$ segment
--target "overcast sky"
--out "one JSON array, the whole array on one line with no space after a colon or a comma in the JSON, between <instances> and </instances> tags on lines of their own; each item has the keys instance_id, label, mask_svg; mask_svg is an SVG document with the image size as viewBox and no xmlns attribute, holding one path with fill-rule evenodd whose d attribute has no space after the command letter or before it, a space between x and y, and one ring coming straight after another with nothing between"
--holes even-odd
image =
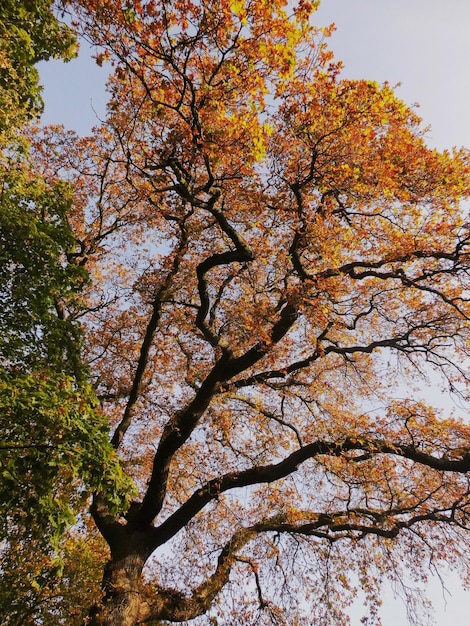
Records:
<instances>
[{"instance_id":1,"label":"overcast sky","mask_svg":"<svg viewBox=\"0 0 470 626\"><path fill-rule=\"evenodd\" d=\"M407 104L420 103L418 113L431 128L428 134L428 143L441 149L457 146L470 146L470 0L351 0L324 0L315 18L318 25L336 24L337 30L330 41L330 46L345 65L344 75L353 78L365 78L393 84L401 83L397 93ZM84 55L68 64L55 63L41 64L40 70L43 82L46 107L43 121L47 123L61 123L84 134L105 114L104 82L107 74ZM447 606L443 602L441 590L437 583L429 588L431 596L437 607L436 626L447 626L453 623L468 624L470 613L470 593L460 592L458 575L445 579L452 596L447 596ZM390 597L385 602L383 613L383 626L403 626L407 624L402 606ZM359 618L363 613L360 609L351 613L352 626L360 626Z\"/></svg>"}]
</instances>

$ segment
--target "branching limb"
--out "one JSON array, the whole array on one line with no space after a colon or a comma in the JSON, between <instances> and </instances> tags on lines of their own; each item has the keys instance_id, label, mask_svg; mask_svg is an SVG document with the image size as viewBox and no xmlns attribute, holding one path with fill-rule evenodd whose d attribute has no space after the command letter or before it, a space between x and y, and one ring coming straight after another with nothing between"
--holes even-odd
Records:
<instances>
[{"instance_id":1,"label":"branching limb","mask_svg":"<svg viewBox=\"0 0 470 626\"><path fill-rule=\"evenodd\" d=\"M363 459L369 459L371 455L387 454L392 456L405 458L439 471L465 473L470 471L470 448L457 459L446 456L439 457L419 451L413 445L402 445L374 439L355 439L346 439L342 442L316 441L297 450L278 463L254 467L237 472L231 472L210 480L195 492L184 504L159 526L155 530L155 540L157 545L161 545L176 534L199 512L210 502L218 498L220 494L230 490L259 484L275 482L295 472L302 463L318 456L342 456L349 451L360 451L364 453ZM355 463L359 462L358 457L354 457L350 460Z\"/></svg>"},{"instance_id":2,"label":"branching limb","mask_svg":"<svg viewBox=\"0 0 470 626\"><path fill-rule=\"evenodd\" d=\"M236 531L222 549L220 553L215 571L207 580L194 590L190 597L174 590L158 589L153 598L147 601L151 607L148 618L144 621L151 621L157 619L167 619L173 621L179 621L190 620L205 613L211 606L215 598L228 581L233 564L237 561L237 552L258 534L259 530L255 525Z\"/></svg>"},{"instance_id":3,"label":"branching limb","mask_svg":"<svg viewBox=\"0 0 470 626\"><path fill-rule=\"evenodd\" d=\"M226 351L216 363L189 404L169 421L164 429L154 460L151 478L141 507L131 522L139 526L150 524L161 510L166 492L170 464L173 456L187 440L193 431L215 394L220 391L221 384L253 365L262 358L281 340L294 324L297 318L297 310L291 305L287 304L281 311L279 320L275 323L271 331L269 345L265 342L259 342L240 357L231 357Z\"/></svg>"},{"instance_id":4,"label":"branching limb","mask_svg":"<svg viewBox=\"0 0 470 626\"><path fill-rule=\"evenodd\" d=\"M363 538L368 535L374 535L388 539L395 538L399 533L410 530L424 522L447 524L461 526L456 521L453 507L426 511L421 514L411 515L408 509L399 509L379 511L356 509L332 512L328 514L309 511L297 511L294 516L288 513L281 513L236 531L221 550L214 573L188 596L178 591L169 589L152 589L152 596L146 597L150 615L145 621L164 619L175 621L190 620L206 612L212 605L215 598L227 583L233 566L238 561L248 562L255 573L257 592L261 606L265 605L261 591L260 583L256 570L249 559L236 554L243 547L262 533L270 532L278 534L301 535L325 540L332 543L347 537ZM468 510L464 513L468 519ZM468 530L468 523L463 527Z\"/></svg>"},{"instance_id":5,"label":"branching limb","mask_svg":"<svg viewBox=\"0 0 470 626\"><path fill-rule=\"evenodd\" d=\"M208 315L210 306L210 301L208 292L206 275L213 268L238 262L242 263L253 260L253 253L245 243L237 232L230 224L223 213L215 207L215 203L219 196L219 192L212 196L207 208L211 214L215 217L218 224L224 234L227 235L234 245L235 249L213 255L207 258L198 265L196 270L198 283L198 289L200 301L200 306L196 318L196 325L211 345L215 346L219 344L219 337L215 334L207 323L206 319Z\"/></svg>"},{"instance_id":6,"label":"branching limb","mask_svg":"<svg viewBox=\"0 0 470 626\"><path fill-rule=\"evenodd\" d=\"M111 441L115 448L118 448L132 421L132 410L139 397L140 389L147 368L148 357L155 333L159 324L163 303L174 276L178 273L181 261L187 247L187 235L183 223L181 226L181 237L178 249L173 260L173 265L156 294L152 304L152 314L148 323L142 343L138 362L128 400L122 419L115 431Z\"/></svg>"}]
</instances>

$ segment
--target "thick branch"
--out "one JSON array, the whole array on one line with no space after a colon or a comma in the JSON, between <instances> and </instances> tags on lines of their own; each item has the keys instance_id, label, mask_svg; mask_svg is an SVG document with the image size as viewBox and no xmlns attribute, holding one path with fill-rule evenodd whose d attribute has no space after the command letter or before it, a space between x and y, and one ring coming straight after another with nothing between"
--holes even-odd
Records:
<instances>
[{"instance_id":1,"label":"thick branch","mask_svg":"<svg viewBox=\"0 0 470 626\"><path fill-rule=\"evenodd\" d=\"M219 226L223 232L228 236L235 246L235 250L229 250L225 252L212 255L200 263L197 268L198 289L200 300L200 306L196 318L196 325L203 334L206 339L214 346L219 345L219 339L209 326L206 321L210 305L210 301L207 286L206 274L215 267L238 262L242 263L253 260L253 253L243 241L234 228L230 225L222 211L217 210L214 205L219 196L218 192L212 196L207 208L216 219Z\"/></svg>"},{"instance_id":2,"label":"thick branch","mask_svg":"<svg viewBox=\"0 0 470 626\"><path fill-rule=\"evenodd\" d=\"M454 459L447 457L438 457L418 451L413 445L401 445L373 439L346 439L341 443L322 441L317 441L298 449L279 463L260 466L237 472L231 472L211 480L198 490L174 513L156 529L155 538L160 546L178 532L200 511L210 502L226 491L258 484L275 482L295 472L301 464L310 459L321 455L340 456L349 451L360 450L368 454L366 458L370 458L370 454L387 454L397 457L402 457L440 471L465 473L470 471L470 445L468 451L462 458ZM354 458L353 462L358 462L358 458Z\"/></svg>"},{"instance_id":3,"label":"thick branch","mask_svg":"<svg viewBox=\"0 0 470 626\"><path fill-rule=\"evenodd\" d=\"M157 596L148 602L151 607L149 616L146 621L151 621L157 619L166 619L172 621L181 621L190 620L205 613L211 606L215 598L229 580L231 569L236 560L236 552L245 545L260 532L256 525L236 531L223 548L219 556L215 572L188 597L175 590L158 590Z\"/></svg>"},{"instance_id":4,"label":"thick branch","mask_svg":"<svg viewBox=\"0 0 470 626\"><path fill-rule=\"evenodd\" d=\"M134 519L134 523L141 525L149 525L161 509L166 491L169 468L172 457L188 439L211 400L219 390L221 383L225 382L251 366L261 359L285 336L297 319L297 312L294 306L288 304L281 310L280 318L272 328L269 343L259 342L243 355L235 358L226 353L220 358L202 384L192 401L169 421L164 430L154 459L152 475L141 508Z\"/></svg>"}]
</instances>

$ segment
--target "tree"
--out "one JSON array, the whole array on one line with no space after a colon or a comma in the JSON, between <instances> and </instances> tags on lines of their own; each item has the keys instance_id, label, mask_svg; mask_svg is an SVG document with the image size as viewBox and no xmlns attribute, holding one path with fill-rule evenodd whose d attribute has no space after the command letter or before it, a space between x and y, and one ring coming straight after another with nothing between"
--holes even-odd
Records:
<instances>
[{"instance_id":1,"label":"tree","mask_svg":"<svg viewBox=\"0 0 470 626\"><path fill-rule=\"evenodd\" d=\"M118 460L109 442L107 425L88 380L88 366L81 360L82 332L73 312L80 308L80 292L88 281L87 270L67 257L75 245L75 236L66 218L72 203L71 187L67 181L56 179L50 184L36 171L30 157L29 144L33 130L26 124L38 117L42 104L35 62L53 57L68 59L73 55L75 33L57 21L49 1L21 2L7 0L0 8L0 298L2 305L0 328L0 528L1 614L9 624L30 623L35 616L34 599L46 592L39 585L52 579L59 567L65 529L83 509L87 494L106 482L116 512L129 494L129 484L122 474ZM57 615L49 623L58 624Z\"/></svg>"},{"instance_id":2,"label":"tree","mask_svg":"<svg viewBox=\"0 0 470 626\"><path fill-rule=\"evenodd\" d=\"M52 185L59 174L71 182L75 195L68 219L76 239L67 259L88 271L89 280L73 318L81 321L91 382L109 422L111 442L137 486L138 495L125 514L110 509L105 486L96 490L90 512L111 553L103 576L103 597L90 612L88 624L131 625L165 620L169 622L271 624L346 624L345 610L360 585L368 604L367 624L379 624L380 585L387 576L407 594L403 571L419 582L442 562L458 567L469 580L469 426L455 416L445 415L419 397L419 385L442 385L467 400L469 342L468 257L470 235L462 202L469 193L469 159L466 150L440 153L427 147L418 116L397 99L389 85L343 79L319 32L309 22L315 4L302 1L292 10L280 0L227 0L136 2L78 0L69 3L82 30L114 65L107 120L86 139L48 130L32 142L36 169Z\"/></svg>"},{"instance_id":3,"label":"tree","mask_svg":"<svg viewBox=\"0 0 470 626\"><path fill-rule=\"evenodd\" d=\"M87 281L86 269L66 258L74 243L73 234L66 217L71 201L70 187L62 180L48 184L29 161L28 154L4 152L0 168L0 178L3 187L0 198L0 291L2 302L2 317L0 322L0 429L2 436L0 447L2 516L0 522L0 538L5 538L20 527L25 529L26 536L49 537L54 545L73 518L72 511L81 509L82 489L74 482L79 478L94 489L105 479L117 504L119 498L112 484L121 471L108 440L106 423L96 404L96 398L88 382L88 369L81 361L82 335L73 313L80 307L80 293Z\"/></svg>"},{"instance_id":4,"label":"tree","mask_svg":"<svg viewBox=\"0 0 470 626\"><path fill-rule=\"evenodd\" d=\"M107 548L103 540L94 530L87 533L69 533L60 540L60 554L44 551L44 544L36 539L10 536L10 549L0 552L0 565L2 573L0 600L0 612L4 626L32 626L38 624L46 626L81 626L86 615L88 606L99 600L102 569L102 562L107 556Z\"/></svg>"}]
</instances>

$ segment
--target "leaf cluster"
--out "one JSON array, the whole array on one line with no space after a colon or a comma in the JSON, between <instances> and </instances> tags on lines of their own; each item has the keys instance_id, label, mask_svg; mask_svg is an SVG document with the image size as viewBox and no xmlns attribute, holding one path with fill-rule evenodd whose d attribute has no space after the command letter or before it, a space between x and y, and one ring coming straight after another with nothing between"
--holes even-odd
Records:
<instances>
[{"instance_id":1,"label":"leaf cluster","mask_svg":"<svg viewBox=\"0 0 470 626\"><path fill-rule=\"evenodd\" d=\"M19 162L9 158L0 167L0 178L2 186L0 198L0 292L3 304L2 317L0 321L0 351L3 366L10 370L22 368L37 368L46 365L58 371L78 374L74 369L77 363L80 344L77 324L57 312L64 302L71 306L87 279L86 273L81 267L67 262L66 253L73 247L73 237L66 216L71 204L71 190L66 183L60 181L49 185L41 177L31 174L27 161Z\"/></svg>"},{"instance_id":2,"label":"leaf cluster","mask_svg":"<svg viewBox=\"0 0 470 626\"><path fill-rule=\"evenodd\" d=\"M56 546L67 525L74 523L76 511L80 509L88 488L106 492L108 505L117 513L122 506L123 493L129 492L129 482L122 476L119 464L109 444L105 420L95 405L93 394L84 388L78 388L72 379L63 375L50 376L35 372L31 374L1 375L0 380L0 430L3 434L0 449L0 468L1 476L0 499L3 511L0 523L0 535L6 537L22 528L27 537L38 537L46 533Z\"/></svg>"},{"instance_id":3,"label":"leaf cluster","mask_svg":"<svg viewBox=\"0 0 470 626\"><path fill-rule=\"evenodd\" d=\"M72 29L59 22L53 11L53 2L49 0L4 0L0 7L0 135L9 128L17 126L21 122L37 116L42 111L43 105L38 72L34 65L40 61L54 58L71 59L76 53L76 37Z\"/></svg>"}]
</instances>

